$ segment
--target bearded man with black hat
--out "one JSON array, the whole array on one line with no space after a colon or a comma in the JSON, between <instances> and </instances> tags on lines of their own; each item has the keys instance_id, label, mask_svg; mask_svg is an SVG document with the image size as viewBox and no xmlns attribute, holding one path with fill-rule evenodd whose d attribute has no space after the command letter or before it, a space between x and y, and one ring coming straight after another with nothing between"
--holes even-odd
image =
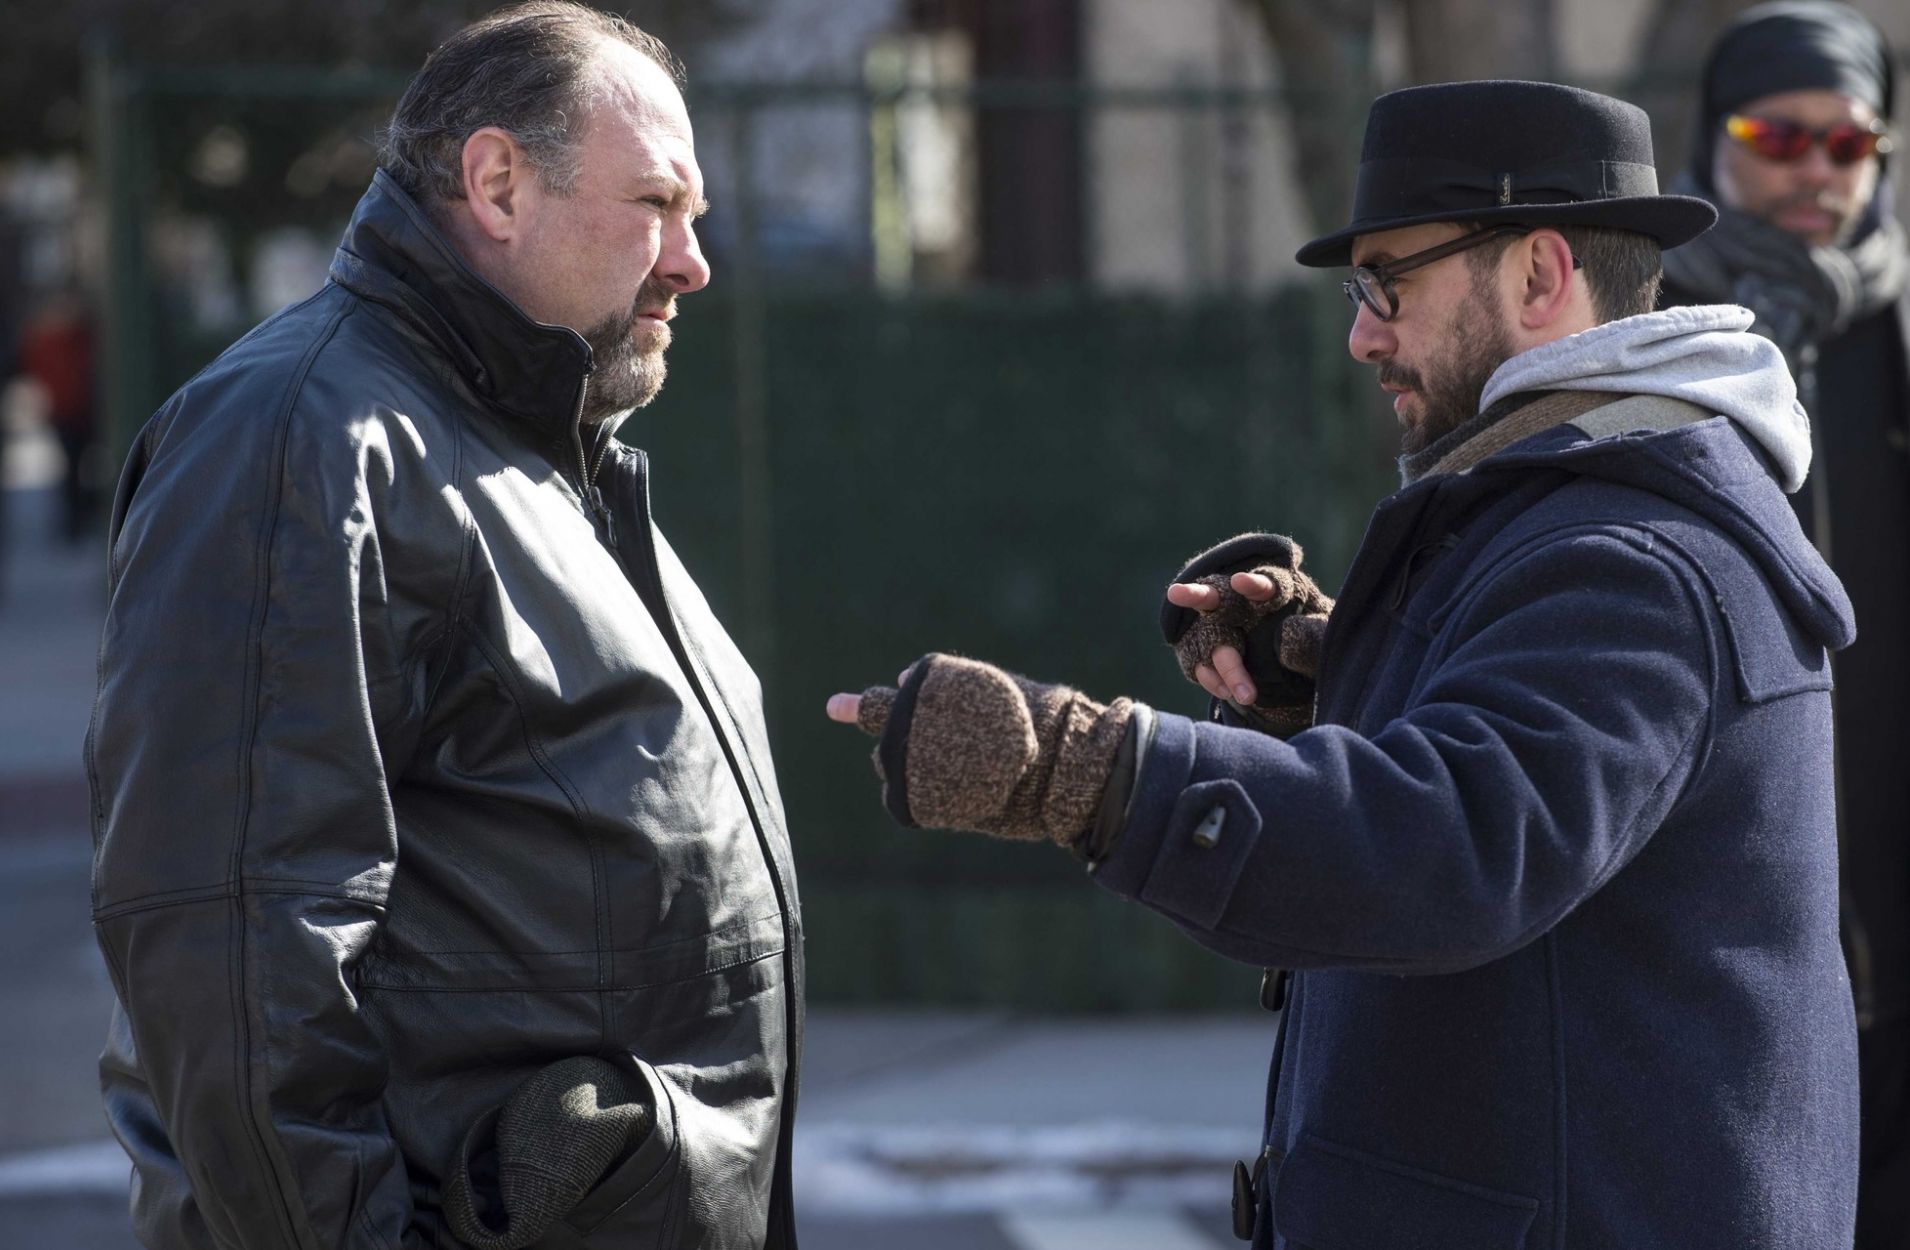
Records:
<instances>
[{"instance_id":1,"label":"bearded man with black hat","mask_svg":"<svg viewBox=\"0 0 1910 1250\"><path fill-rule=\"evenodd\" d=\"M1789 361L1812 424L1817 458L1807 489L1793 497L1806 531L1849 590L1861 638L1837 657L1838 796L1845 940L1857 1009L1863 1121L1857 1245L1867 1248L1910 1248L1910 773L1901 762L1910 728L1910 336L1910 248L1894 210L1885 162L1891 150L1895 68L1885 38L1861 12L1831 0L1781 0L1749 9L1720 34L1706 63L1696 144L1680 187L1719 206L1719 227L1666 256L1666 303L1735 302L1753 310L1756 330L1776 343Z\"/></svg>"},{"instance_id":2,"label":"bearded man with black hat","mask_svg":"<svg viewBox=\"0 0 1910 1250\"><path fill-rule=\"evenodd\" d=\"M1656 311L1660 250L1698 236L1715 218L1703 200L1658 194L1646 117L1624 102L1552 84L1481 82L1422 87L1380 97L1368 119L1352 224L1301 249L1302 264L1351 267L1352 354L1374 367L1406 430L1405 486L1380 504L1335 606L1306 576L1290 540L1245 535L1200 558L1171 592L1166 621L1186 667L1221 695L1219 724L1031 681L972 659L928 654L898 684L832 697L828 714L875 734L886 805L901 822L1059 841L1090 863L1097 883L1162 913L1206 947L1264 968L1263 1003L1281 1010L1260 1153L1236 1171L1236 1232L1260 1247L1844 1248L1852 1235L1857 1127L1854 1020L1838 935L1828 652L1852 638L1849 602L1785 504L1810 463L1808 431L1780 353L1736 306Z\"/></svg>"}]
</instances>

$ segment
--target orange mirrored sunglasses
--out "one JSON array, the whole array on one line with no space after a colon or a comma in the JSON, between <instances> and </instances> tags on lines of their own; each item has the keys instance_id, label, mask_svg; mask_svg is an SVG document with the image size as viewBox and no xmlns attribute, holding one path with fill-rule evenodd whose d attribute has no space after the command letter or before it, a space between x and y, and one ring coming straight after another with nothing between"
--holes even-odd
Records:
<instances>
[{"instance_id":1,"label":"orange mirrored sunglasses","mask_svg":"<svg viewBox=\"0 0 1910 1250\"><path fill-rule=\"evenodd\" d=\"M1854 164L1874 154L1888 153L1893 149L1886 125L1880 119L1866 127L1848 123L1824 129L1811 128L1790 120L1732 115L1725 120L1726 133L1733 139L1760 157L1777 162L1792 162L1802 159L1814 144L1822 143L1830 160L1841 167Z\"/></svg>"}]
</instances>

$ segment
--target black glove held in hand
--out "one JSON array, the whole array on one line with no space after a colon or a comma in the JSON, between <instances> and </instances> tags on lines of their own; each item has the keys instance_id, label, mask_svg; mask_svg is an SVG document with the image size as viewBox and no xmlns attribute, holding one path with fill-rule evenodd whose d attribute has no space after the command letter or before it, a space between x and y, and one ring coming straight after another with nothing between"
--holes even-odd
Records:
<instances>
[{"instance_id":1,"label":"black glove held in hand","mask_svg":"<svg viewBox=\"0 0 1910 1250\"><path fill-rule=\"evenodd\" d=\"M1174 650L1184 676L1193 681L1196 667L1210 663L1214 651L1224 645L1236 648L1256 688L1255 703L1249 707L1234 705L1256 725L1283 738L1311 725L1319 641L1333 603L1302 570L1303 549L1288 537L1270 534L1242 534L1192 559L1172 581L1210 585L1220 593L1221 605L1205 613L1164 602L1161 617L1162 633ZM1231 575L1243 572L1258 574L1272 582L1276 593L1266 601L1249 600L1231 588Z\"/></svg>"},{"instance_id":2,"label":"black glove held in hand","mask_svg":"<svg viewBox=\"0 0 1910 1250\"><path fill-rule=\"evenodd\" d=\"M879 686L862 692L858 727L881 738L875 753L876 772L884 779L884 801L904 825L975 830L1011 839L1036 840L1046 837L1071 848L1090 830L1134 708L1126 698L1104 706L1065 686L1039 684L976 660L932 653L913 665L900 690Z\"/></svg>"}]
</instances>

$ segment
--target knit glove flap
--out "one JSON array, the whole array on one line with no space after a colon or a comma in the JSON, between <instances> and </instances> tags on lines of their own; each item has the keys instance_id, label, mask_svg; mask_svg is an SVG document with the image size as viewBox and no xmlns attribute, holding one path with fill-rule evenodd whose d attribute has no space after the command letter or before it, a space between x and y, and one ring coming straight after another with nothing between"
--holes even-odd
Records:
<instances>
[{"instance_id":1,"label":"knit glove flap","mask_svg":"<svg viewBox=\"0 0 1910 1250\"><path fill-rule=\"evenodd\" d=\"M605 1060L577 1056L547 1066L523 1081L496 1115L483 1118L466 1134L459 1165L443 1191L444 1211L457 1237L476 1250L517 1250L532 1245L571 1210L614 1164L643 1140L652 1126L652 1110L632 1079Z\"/></svg>"},{"instance_id":2,"label":"knit glove flap","mask_svg":"<svg viewBox=\"0 0 1910 1250\"><path fill-rule=\"evenodd\" d=\"M884 803L904 825L974 830L1009 839L1053 841L1072 848L1091 827L1133 711L1129 699L1103 705L1066 686L1040 684L976 660L931 652L910 669L901 688L877 687L862 692L858 727L880 738L873 760L884 783Z\"/></svg>"},{"instance_id":3,"label":"knit glove flap","mask_svg":"<svg viewBox=\"0 0 1910 1250\"><path fill-rule=\"evenodd\" d=\"M1237 649L1257 689L1254 705L1238 709L1262 728L1284 738L1311 725L1319 646L1333 602L1300 568L1304 550L1289 537L1271 534L1243 534L1193 558L1173 580L1211 586L1220 593L1220 606L1206 613L1164 602L1161 617L1163 635L1175 652L1182 674L1192 682L1195 668L1210 661L1215 650L1224 645ZM1266 577L1276 589L1267 601L1251 601L1231 588L1231 576L1244 571Z\"/></svg>"}]
</instances>

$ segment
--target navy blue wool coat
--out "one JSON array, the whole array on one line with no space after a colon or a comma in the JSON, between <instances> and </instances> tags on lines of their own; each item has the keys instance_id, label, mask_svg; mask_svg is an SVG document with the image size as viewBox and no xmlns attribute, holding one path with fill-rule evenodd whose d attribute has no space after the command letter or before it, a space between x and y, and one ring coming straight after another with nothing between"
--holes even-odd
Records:
<instances>
[{"instance_id":1,"label":"navy blue wool coat","mask_svg":"<svg viewBox=\"0 0 1910 1250\"><path fill-rule=\"evenodd\" d=\"M1854 635L1844 591L1806 541L1760 453L1722 416L1663 433L1594 438L1568 425L1533 436L1461 475L1422 479L1379 506L1332 617L1322 652L1317 726L1289 740L1161 713L1141 754L1125 830L1096 879L1168 916L1198 941L1234 959L1293 971L1273 1057L1254 1245L1338 1250L1842 1249L1851 1243L1857 1148L1855 1037L1850 991L1840 949L1828 657Z\"/></svg>"}]
</instances>

